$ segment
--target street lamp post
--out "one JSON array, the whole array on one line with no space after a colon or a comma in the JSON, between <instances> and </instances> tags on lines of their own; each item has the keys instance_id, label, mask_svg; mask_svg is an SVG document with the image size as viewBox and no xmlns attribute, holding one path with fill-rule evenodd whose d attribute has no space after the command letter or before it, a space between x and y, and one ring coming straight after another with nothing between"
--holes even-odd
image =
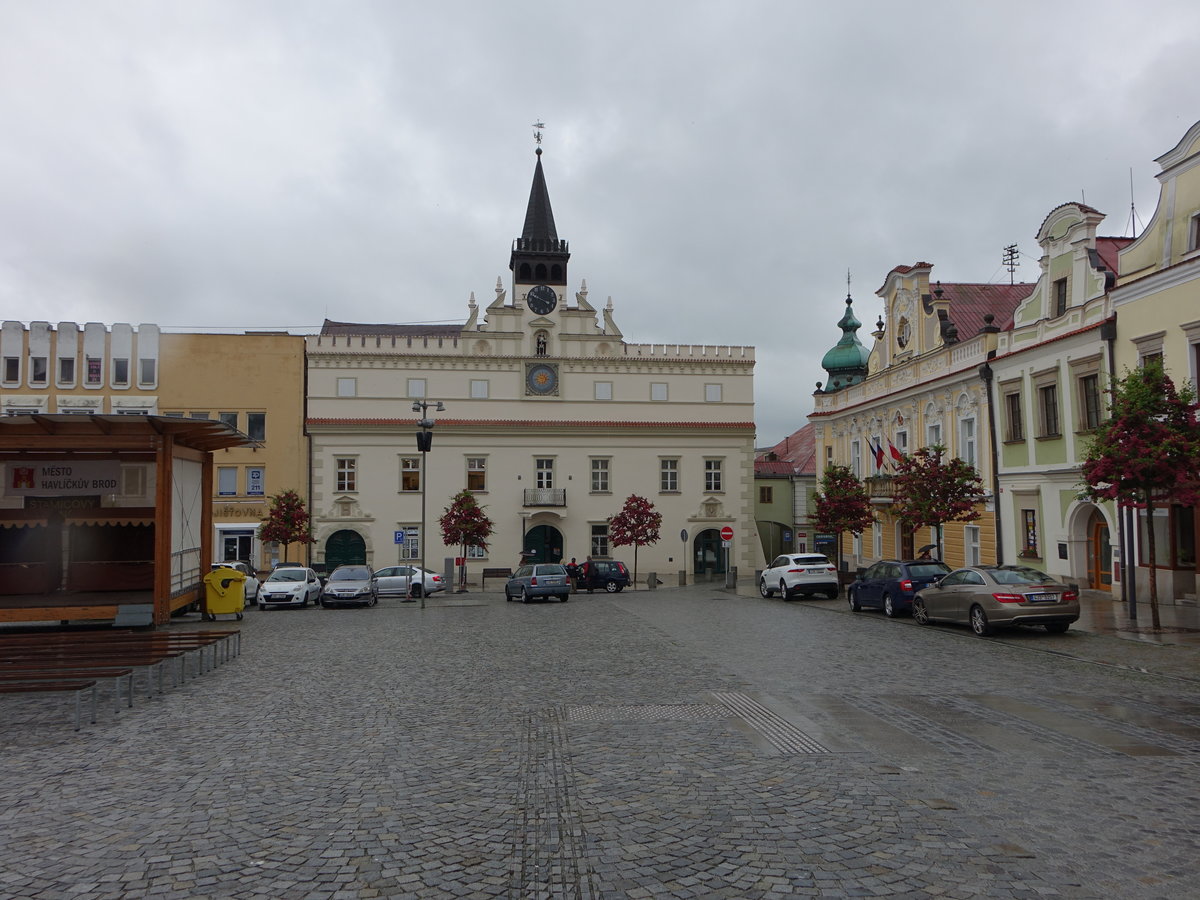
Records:
<instances>
[{"instance_id":1,"label":"street lamp post","mask_svg":"<svg viewBox=\"0 0 1200 900\"><path fill-rule=\"evenodd\" d=\"M420 600L421 609L425 609L425 598L424 573L426 569L426 501L427 455L431 447L434 420L430 417L428 412L431 407L437 412L445 411L442 401L417 400L413 403L411 411L422 414L416 425L421 429L417 433L417 447L421 454L421 466L420 473L421 495L420 554L421 583Z\"/></svg>"}]
</instances>

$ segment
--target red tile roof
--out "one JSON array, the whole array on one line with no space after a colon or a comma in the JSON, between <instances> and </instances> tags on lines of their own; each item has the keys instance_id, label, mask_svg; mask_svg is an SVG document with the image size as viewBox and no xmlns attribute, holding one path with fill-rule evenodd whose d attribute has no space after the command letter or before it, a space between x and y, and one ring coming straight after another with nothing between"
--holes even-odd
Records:
<instances>
[{"instance_id":1,"label":"red tile roof","mask_svg":"<svg viewBox=\"0 0 1200 900\"><path fill-rule=\"evenodd\" d=\"M807 424L758 457L755 464L757 474L760 463L774 462L766 459L769 454L774 454L777 462L781 462L788 467L788 474L816 475L815 454L815 427L811 424Z\"/></svg>"},{"instance_id":2,"label":"red tile roof","mask_svg":"<svg viewBox=\"0 0 1200 900\"><path fill-rule=\"evenodd\" d=\"M1029 283L1003 284L940 283L944 299L950 301L949 319L957 328L959 341L964 341L977 335L985 325L985 315L990 314L994 316L993 324L1003 330L1012 329L1014 313L1020 303L1031 294L1035 286Z\"/></svg>"},{"instance_id":3,"label":"red tile roof","mask_svg":"<svg viewBox=\"0 0 1200 900\"><path fill-rule=\"evenodd\" d=\"M1096 251L1101 261L1107 269L1115 274L1119 273L1118 266L1118 252L1135 241L1134 237L1096 237Z\"/></svg>"}]
</instances>

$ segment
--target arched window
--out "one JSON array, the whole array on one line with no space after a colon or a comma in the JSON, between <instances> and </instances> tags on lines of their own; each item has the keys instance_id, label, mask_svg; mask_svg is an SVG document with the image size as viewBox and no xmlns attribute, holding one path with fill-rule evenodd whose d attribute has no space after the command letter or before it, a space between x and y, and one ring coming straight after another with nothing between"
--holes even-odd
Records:
<instances>
[{"instance_id":1,"label":"arched window","mask_svg":"<svg viewBox=\"0 0 1200 900\"><path fill-rule=\"evenodd\" d=\"M523 282L529 282L531 275L531 268L529 263L523 263L519 266L518 275L518 279Z\"/></svg>"},{"instance_id":2,"label":"arched window","mask_svg":"<svg viewBox=\"0 0 1200 900\"><path fill-rule=\"evenodd\" d=\"M550 278L553 283L561 283L563 280L561 264L552 264L550 271Z\"/></svg>"},{"instance_id":3,"label":"arched window","mask_svg":"<svg viewBox=\"0 0 1200 900\"><path fill-rule=\"evenodd\" d=\"M534 271L535 280L541 283L547 281L547 266L543 263L538 263Z\"/></svg>"}]
</instances>

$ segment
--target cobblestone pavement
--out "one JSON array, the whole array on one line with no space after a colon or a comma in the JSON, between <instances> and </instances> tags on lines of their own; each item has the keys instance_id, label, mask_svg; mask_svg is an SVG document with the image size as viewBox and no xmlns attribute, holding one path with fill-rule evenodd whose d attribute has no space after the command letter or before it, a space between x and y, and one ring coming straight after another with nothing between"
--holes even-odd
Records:
<instances>
[{"instance_id":1,"label":"cobblestone pavement","mask_svg":"<svg viewBox=\"0 0 1200 900\"><path fill-rule=\"evenodd\" d=\"M391 600L366 610L249 611L243 622L243 654L206 675L117 713L102 697L99 722L74 732L52 699L0 705L0 898L573 898L982 897L1195 898L1200 880L1200 658L1194 648L1145 646L1111 637L1027 631L983 641L960 629L927 629L805 601L785 602L697 587L613 595L575 595L568 604L518 604L491 592L432 598L427 609Z\"/></svg>"}]
</instances>

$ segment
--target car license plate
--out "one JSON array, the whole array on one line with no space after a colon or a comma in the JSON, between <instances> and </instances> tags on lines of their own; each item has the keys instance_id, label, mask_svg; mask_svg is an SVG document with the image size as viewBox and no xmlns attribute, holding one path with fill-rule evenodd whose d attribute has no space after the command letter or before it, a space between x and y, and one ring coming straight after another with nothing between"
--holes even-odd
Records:
<instances>
[{"instance_id":1,"label":"car license plate","mask_svg":"<svg viewBox=\"0 0 1200 900\"><path fill-rule=\"evenodd\" d=\"M1028 602L1035 603L1051 603L1058 602L1060 598L1059 593L1036 593L1028 595Z\"/></svg>"}]
</instances>

